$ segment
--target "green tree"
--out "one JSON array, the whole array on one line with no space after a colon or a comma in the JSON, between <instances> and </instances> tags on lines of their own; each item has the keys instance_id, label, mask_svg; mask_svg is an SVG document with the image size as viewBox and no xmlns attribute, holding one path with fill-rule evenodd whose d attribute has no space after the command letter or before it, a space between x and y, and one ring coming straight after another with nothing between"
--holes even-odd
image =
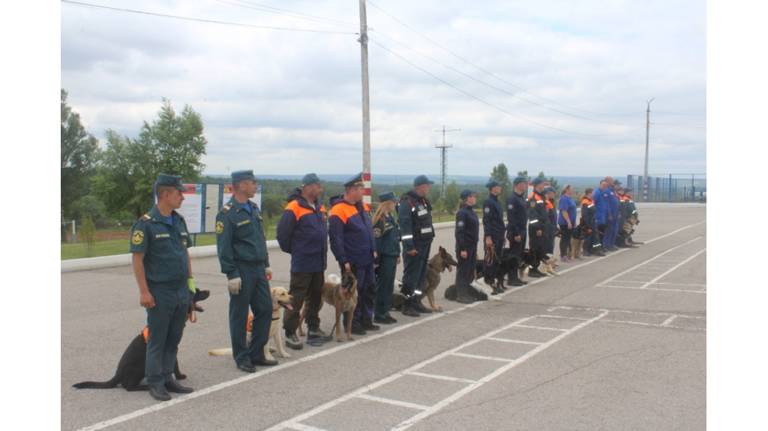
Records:
<instances>
[{"instance_id":1,"label":"green tree","mask_svg":"<svg viewBox=\"0 0 768 431\"><path fill-rule=\"evenodd\" d=\"M451 181L446 187L446 193L444 201L445 209L449 214L454 214L457 210L459 205L460 197L460 191L458 186L455 181Z\"/></svg>"},{"instance_id":2,"label":"green tree","mask_svg":"<svg viewBox=\"0 0 768 431\"><path fill-rule=\"evenodd\" d=\"M121 136L113 131L107 131L107 142L98 173L94 181L94 188L109 212L114 215L127 210L137 218L153 205L152 184L160 172L181 175L184 180L192 182L197 180L204 166L200 159L205 152L206 140L203 134L203 125L199 114L186 105L180 116L176 115L169 101L164 99L156 120L151 124L145 122L137 140Z\"/></svg>"},{"instance_id":3,"label":"green tree","mask_svg":"<svg viewBox=\"0 0 768 431\"><path fill-rule=\"evenodd\" d=\"M512 190L508 169L504 163L500 163L499 165L493 167L490 175L491 179L495 180L501 185L503 190L502 194L507 194Z\"/></svg>"},{"instance_id":4,"label":"green tree","mask_svg":"<svg viewBox=\"0 0 768 431\"><path fill-rule=\"evenodd\" d=\"M556 193L560 193L560 186L557 180L553 177L547 177L543 171L540 171L537 177L545 180L549 182L551 186L555 189Z\"/></svg>"},{"instance_id":5,"label":"green tree","mask_svg":"<svg viewBox=\"0 0 768 431\"><path fill-rule=\"evenodd\" d=\"M81 122L79 114L73 111L67 104L67 92L61 88L61 207L62 215L67 218L78 218L82 215L77 213L78 201L89 193L90 179L94 173L99 154L98 140L86 131Z\"/></svg>"},{"instance_id":6,"label":"green tree","mask_svg":"<svg viewBox=\"0 0 768 431\"><path fill-rule=\"evenodd\" d=\"M529 178L528 171L526 170L521 170L523 171L518 171L517 176L522 176L528 178Z\"/></svg>"}]
</instances>

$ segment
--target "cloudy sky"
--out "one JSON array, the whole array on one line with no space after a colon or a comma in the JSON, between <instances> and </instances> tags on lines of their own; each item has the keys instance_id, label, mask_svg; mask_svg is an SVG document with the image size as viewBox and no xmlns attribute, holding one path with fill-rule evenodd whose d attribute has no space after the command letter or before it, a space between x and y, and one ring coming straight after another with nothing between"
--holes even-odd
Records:
<instances>
[{"instance_id":1,"label":"cloudy sky","mask_svg":"<svg viewBox=\"0 0 768 431\"><path fill-rule=\"evenodd\" d=\"M539 0L535 1L377 0L369 5L372 168L374 174L439 173L438 128L445 125L462 131L449 134L449 174L486 176L492 165L503 161L513 170L545 171L557 175L620 175L643 172L646 101L652 97L650 173L705 173L706 52L705 1L645 0ZM352 0L84 0L113 7L262 26L319 30L324 32L301 32L186 21L61 3L62 84L90 132L102 139L107 128L135 137L143 121L153 119L164 96L179 110L187 103L202 115L209 144L204 160L207 173L218 174L249 167L262 174L343 173L361 170L361 99L358 1Z\"/></svg>"}]
</instances>

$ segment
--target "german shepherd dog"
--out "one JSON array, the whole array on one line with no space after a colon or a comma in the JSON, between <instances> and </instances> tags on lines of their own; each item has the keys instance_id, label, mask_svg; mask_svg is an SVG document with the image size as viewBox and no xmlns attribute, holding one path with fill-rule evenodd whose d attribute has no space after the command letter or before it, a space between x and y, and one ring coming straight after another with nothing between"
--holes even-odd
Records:
<instances>
[{"instance_id":1,"label":"german shepherd dog","mask_svg":"<svg viewBox=\"0 0 768 431\"><path fill-rule=\"evenodd\" d=\"M434 311L439 312L443 310L436 302L434 293L440 282L441 278L441 273L447 269L451 273L452 267L456 267L458 263L451 254L446 251L443 247L439 247L438 253L428 261L427 272L425 279L425 283L422 290L423 294L427 297L430 307Z\"/></svg>"},{"instance_id":2,"label":"german shepherd dog","mask_svg":"<svg viewBox=\"0 0 768 431\"><path fill-rule=\"evenodd\" d=\"M141 383L145 376L147 341L149 337L148 326L130 342L120 359L115 374L110 380L102 382L86 381L74 384L73 387L79 389L89 388L96 389L102 389L113 388L119 385L128 391L134 391L147 390L147 386ZM203 308L196 304L207 299L211 293L207 290L197 290L192 299L188 313L188 319L192 322L196 321L195 312L204 312ZM178 359L174 366L174 373L176 380L184 380L187 376L179 371Z\"/></svg>"},{"instance_id":3,"label":"german shepherd dog","mask_svg":"<svg viewBox=\"0 0 768 431\"><path fill-rule=\"evenodd\" d=\"M342 276L340 282L327 281L323 286L322 291L322 297L324 302L335 307L335 321L334 326L331 332L335 331L336 340L340 342L343 341L341 333L341 318L343 312L345 314L346 328L345 326L346 338L349 341L354 340L351 333L352 329L353 314L357 304L358 299L357 286L357 281L354 275L350 272L345 272Z\"/></svg>"}]
</instances>

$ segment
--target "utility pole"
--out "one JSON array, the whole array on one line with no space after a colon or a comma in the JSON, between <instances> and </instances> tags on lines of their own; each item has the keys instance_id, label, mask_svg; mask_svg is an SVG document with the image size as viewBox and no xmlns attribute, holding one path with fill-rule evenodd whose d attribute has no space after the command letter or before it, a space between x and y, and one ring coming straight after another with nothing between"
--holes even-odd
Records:
<instances>
[{"instance_id":1,"label":"utility pole","mask_svg":"<svg viewBox=\"0 0 768 431\"><path fill-rule=\"evenodd\" d=\"M446 129L445 125L440 129L434 131L438 132L442 132L442 144L434 145L441 150L441 198L445 198L446 186L446 172L447 162L446 160L447 148L452 148L452 145L448 145L446 142L446 133L455 132L461 131L461 129Z\"/></svg>"},{"instance_id":2,"label":"utility pole","mask_svg":"<svg viewBox=\"0 0 768 431\"><path fill-rule=\"evenodd\" d=\"M370 129L369 93L368 58L368 47L367 24L366 5L365 0L359 0L360 24L360 37L358 40L361 46L361 63L362 85L362 117L363 145L363 172L364 190L363 203L371 205L371 188Z\"/></svg>"},{"instance_id":3,"label":"utility pole","mask_svg":"<svg viewBox=\"0 0 768 431\"><path fill-rule=\"evenodd\" d=\"M643 182L643 201L648 201L648 172L649 150L649 138L650 116L650 105L654 98L647 101L647 108L646 115L647 113L646 124L646 134L645 157L644 169Z\"/></svg>"}]
</instances>

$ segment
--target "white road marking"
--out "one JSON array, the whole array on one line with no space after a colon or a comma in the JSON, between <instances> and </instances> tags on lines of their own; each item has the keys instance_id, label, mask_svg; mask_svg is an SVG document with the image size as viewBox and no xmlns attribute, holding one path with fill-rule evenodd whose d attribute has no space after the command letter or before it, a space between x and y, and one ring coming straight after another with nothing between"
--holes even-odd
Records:
<instances>
[{"instance_id":1,"label":"white road marking","mask_svg":"<svg viewBox=\"0 0 768 431\"><path fill-rule=\"evenodd\" d=\"M356 398L364 399L377 402L403 407L419 410L425 410L429 407L424 405L403 401L387 398L375 396L367 394L359 394Z\"/></svg>"},{"instance_id":2,"label":"white road marking","mask_svg":"<svg viewBox=\"0 0 768 431\"><path fill-rule=\"evenodd\" d=\"M79 429L81 430L99 430L172 407L190 400L202 397L236 385L243 383L310 361L330 355L340 351L373 341L385 336L391 335L421 324L479 305L483 302L475 302L457 308L433 315L390 329L386 331L321 351L304 357L289 361L273 367L197 390L190 394L183 395L162 403L156 403ZM616 252L567 268L559 273L564 274L618 255L632 249L625 248ZM707 220L703 220L682 227L647 241L644 244L649 244L702 224ZM507 291L495 296L502 297L552 278L547 277L529 281L526 285L508 289Z\"/></svg>"},{"instance_id":3,"label":"white road marking","mask_svg":"<svg viewBox=\"0 0 768 431\"><path fill-rule=\"evenodd\" d=\"M459 352L455 352L450 355L454 356L463 357L473 359L486 360L490 361L507 362L512 362L513 360L509 358L490 356L471 354Z\"/></svg>"},{"instance_id":4,"label":"white road marking","mask_svg":"<svg viewBox=\"0 0 768 431\"><path fill-rule=\"evenodd\" d=\"M524 344L533 345L538 345L543 344L540 342L527 341L512 339L496 337L488 337L487 340L510 343Z\"/></svg>"},{"instance_id":5,"label":"white road marking","mask_svg":"<svg viewBox=\"0 0 768 431\"><path fill-rule=\"evenodd\" d=\"M675 315L672 315L663 322L662 321L661 326L668 326L679 316Z\"/></svg>"},{"instance_id":6,"label":"white road marking","mask_svg":"<svg viewBox=\"0 0 768 431\"><path fill-rule=\"evenodd\" d=\"M584 321L589 320L589 318L582 318L566 316L551 315L541 314L536 317L555 319L571 320Z\"/></svg>"},{"instance_id":7,"label":"white road marking","mask_svg":"<svg viewBox=\"0 0 768 431\"><path fill-rule=\"evenodd\" d=\"M691 261L706 251L706 247L693 255L675 265L666 271L650 280L650 281L645 283L641 288L646 288L649 286L662 279L669 274L674 271Z\"/></svg>"},{"instance_id":8,"label":"white road marking","mask_svg":"<svg viewBox=\"0 0 768 431\"><path fill-rule=\"evenodd\" d=\"M657 282L652 284L657 285L661 285L678 286L695 287L699 287L706 288L706 284L696 283L683 283L663 282Z\"/></svg>"},{"instance_id":9,"label":"white road marking","mask_svg":"<svg viewBox=\"0 0 768 431\"><path fill-rule=\"evenodd\" d=\"M649 259L631 267L612 276L600 283L598 283L599 286L608 283L645 265L656 260L665 255L670 253L675 250L698 240L703 238L703 236L699 236L669 249ZM622 249L623 251L628 249Z\"/></svg>"},{"instance_id":10,"label":"white road marking","mask_svg":"<svg viewBox=\"0 0 768 431\"><path fill-rule=\"evenodd\" d=\"M546 327L530 325L524 325L520 324L522 325L516 325L516 327L528 328L533 329L545 330L554 331L558 331L562 332L567 331L566 329L558 328ZM534 317L536 316L531 316Z\"/></svg>"},{"instance_id":11,"label":"white road marking","mask_svg":"<svg viewBox=\"0 0 768 431\"><path fill-rule=\"evenodd\" d=\"M475 383L476 381L474 380L449 376L434 374L430 373L426 373L416 371L404 372L404 374L418 376L422 377L435 379L449 381L464 383Z\"/></svg>"},{"instance_id":12,"label":"white road marking","mask_svg":"<svg viewBox=\"0 0 768 431\"><path fill-rule=\"evenodd\" d=\"M618 289L640 290L649 291L656 291L677 292L698 294L702 294L706 295L707 292L702 290L678 289L661 288L645 287L647 288L637 287L624 286L608 285L601 285L598 287L602 287Z\"/></svg>"},{"instance_id":13,"label":"white road marking","mask_svg":"<svg viewBox=\"0 0 768 431\"><path fill-rule=\"evenodd\" d=\"M325 429L319 428L298 423L293 423L295 424L291 424L290 428L299 431L326 431Z\"/></svg>"}]
</instances>

